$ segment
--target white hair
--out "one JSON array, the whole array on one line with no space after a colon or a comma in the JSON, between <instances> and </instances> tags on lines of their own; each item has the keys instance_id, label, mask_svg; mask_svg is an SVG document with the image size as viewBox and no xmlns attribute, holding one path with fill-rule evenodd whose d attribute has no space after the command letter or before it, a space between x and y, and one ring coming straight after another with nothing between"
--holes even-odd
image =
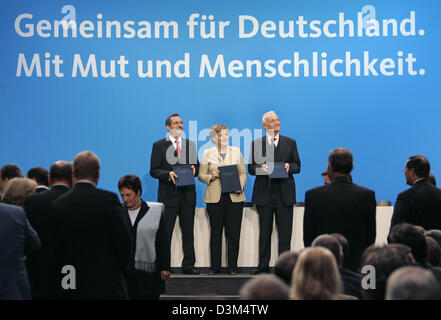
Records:
<instances>
[{"instance_id":1,"label":"white hair","mask_svg":"<svg viewBox=\"0 0 441 320\"><path fill-rule=\"evenodd\" d=\"M271 110L271 111L265 113L262 118L262 124L265 124L267 119L270 115L274 115L277 116L275 112L276 111Z\"/></svg>"}]
</instances>

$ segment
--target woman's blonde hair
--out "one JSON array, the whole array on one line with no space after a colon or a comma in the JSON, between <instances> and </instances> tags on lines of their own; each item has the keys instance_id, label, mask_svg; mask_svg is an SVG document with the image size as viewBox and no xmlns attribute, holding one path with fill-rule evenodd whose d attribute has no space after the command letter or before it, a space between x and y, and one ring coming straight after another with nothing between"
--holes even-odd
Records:
<instances>
[{"instance_id":1,"label":"woman's blonde hair","mask_svg":"<svg viewBox=\"0 0 441 320\"><path fill-rule=\"evenodd\" d=\"M31 179L25 178L21 178L17 177L9 180L4 189L2 196L2 202L9 204L20 206L23 206L26 197L31 194L35 193L35 188L37 187L37 183Z\"/></svg>"},{"instance_id":2,"label":"woman's blonde hair","mask_svg":"<svg viewBox=\"0 0 441 320\"><path fill-rule=\"evenodd\" d=\"M313 248L308 248L301 252L299 258L293 271L293 277L290 295L290 299L301 300L326 300L335 299L342 289L342 284L334 255L328 249L321 247L317 247Z\"/></svg>"},{"instance_id":3,"label":"woman's blonde hair","mask_svg":"<svg viewBox=\"0 0 441 320\"><path fill-rule=\"evenodd\" d=\"M212 142L216 142L216 138L219 133L223 130L228 130L230 129L226 126L222 124L214 124L210 129L210 130L209 134L212 141Z\"/></svg>"}]
</instances>

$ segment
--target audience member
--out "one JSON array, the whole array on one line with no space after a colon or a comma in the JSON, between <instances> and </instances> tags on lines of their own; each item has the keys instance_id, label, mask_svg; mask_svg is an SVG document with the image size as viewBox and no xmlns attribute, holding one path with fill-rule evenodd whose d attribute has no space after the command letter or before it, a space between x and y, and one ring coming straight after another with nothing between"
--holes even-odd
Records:
<instances>
[{"instance_id":1,"label":"audience member","mask_svg":"<svg viewBox=\"0 0 441 320\"><path fill-rule=\"evenodd\" d=\"M428 265L427 262L427 255L428 251L425 237L415 226L407 223L404 223L393 226L389 234L388 241L390 243L399 243L404 244L410 247L413 255L418 265L426 269L430 269L433 273L435 277L438 281L441 281L441 268Z\"/></svg>"},{"instance_id":2,"label":"audience member","mask_svg":"<svg viewBox=\"0 0 441 320\"><path fill-rule=\"evenodd\" d=\"M17 206L0 203L0 234L1 238L0 245L0 300L26 300L31 299L31 294L27 275L24 262L26 256L35 252L40 248L40 241L37 234L30 225L22 208Z\"/></svg>"},{"instance_id":3,"label":"audience member","mask_svg":"<svg viewBox=\"0 0 441 320\"><path fill-rule=\"evenodd\" d=\"M428 180L430 169L430 163L423 155L417 155L409 158L406 163L404 170L407 184L412 187L399 194L395 204L391 224L391 228L396 225L405 222L423 227L425 229L441 229L441 190L432 185Z\"/></svg>"},{"instance_id":4,"label":"audience member","mask_svg":"<svg viewBox=\"0 0 441 320\"><path fill-rule=\"evenodd\" d=\"M412 253L412 251L410 247L406 245L398 243L394 243L387 245L398 254L402 260L403 264L408 266L412 266L417 264L417 263Z\"/></svg>"},{"instance_id":5,"label":"audience member","mask_svg":"<svg viewBox=\"0 0 441 320\"><path fill-rule=\"evenodd\" d=\"M22 207L24 203L27 196L31 194L35 193L35 189L37 185L37 183L30 179L24 178L14 178L9 180L5 187L3 191L2 198L2 202Z\"/></svg>"},{"instance_id":6,"label":"audience member","mask_svg":"<svg viewBox=\"0 0 441 320\"><path fill-rule=\"evenodd\" d=\"M440 267L441 257L441 248L437 241L431 237L427 236L424 238L426 239L427 249L427 262L432 266L436 267Z\"/></svg>"},{"instance_id":7,"label":"audience member","mask_svg":"<svg viewBox=\"0 0 441 320\"><path fill-rule=\"evenodd\" d=\"M328 162L328 174L331 179L332 183L309 190L305 193L305 206L303 230L304 246L309 246L316 237L322 234L339 233L346 237L350 245L348 268L355 272L360 262L360 257L365 248L374 243L376 235L376 203L374 191L368 189L357 185L350 182L348 177L353 167L353 156L349 149L342 148L338 148L330 151Z\"/></svg>"},{"instance_id":8,"label":"audience member","mask_svg":"<svg viewBox=\"0 0 441 320\"><path fill-rule=\"evenodd\" d=\"M330 235L320 235L312 242L311 247L323 247L329 249L333 254L336 260L337 265L339 269L340 276L343 283L343 290L344 294L354 296L361 300L361 276L360 274L344 268L343 265L344 256L342 248L338 240L334 236Z\"/></svg>"},{"instance_id":9,"label":"audience member","mask_svg":"<svg viewBox=\"0 0 441 320\"><path fill-rule=\"evenodd\" d=\"M284 251L278 258L274 267L274 274L282 280L289 286L291 285L293 271L297 261L300 253L298 252L288 251Z\"/></svg>"},{"instance_id":10,"label":"audience member","mask_svg":"<svg viewBox=\"0 0 441 320\"><path fill-rule=\"evenodd\" d=\"M369 282L369 287L363 287L362 292L363 298L367 300L384 300L385 297L386 283L389 276L392 272L399 268L407 265L396 249L390 247L387 245L383 247L368 248L369 252L363 256L363 266L361 266L362 271L364 266L372 266L375 270L375 288L371 287Z\"/></svg>"},{"instance_id":11,"label":"audience member","mask_svg":"<svg viewBox=\"0 0 441 320\"><path fill-rule=\"evenodd\" d=\"M49 188L49 172L44 168L40 166L39 167L35 167L30 169L27 173L27 178L34 180L38 185L37 185L36 189L36 193L48 190Z\"/></svg>"},{"instance_id":12,"label":"audience member","mask_svg":"<svg viewBox=\"0 0 441 320\"><path fill-rule=\"evenodd\" d=\"M307 248L301 252L301 253L294 269L290 297L295 300L329 300L338 299L342 289L342 284L335 259L333 255L328 249L320 247L314 248Z\"/></svg>"},{"instance_id":13,"label":"audience member","mask_svg":"<svg viewBox=\"0 0 441 320\"><path fill-rule=\"evenodd\" d=\"M50 181L51 189L46 192L41 192L33 194L27 197L23 206L29 221L40 237L41 243L41 250L35 254L28 257L26 264L29 279L31 287L32 297L34 300L45 299L55 299L54 293L56 284L56 279L55 275L59 273L55 268L55 263L53 253L53 242L51 238L52 230L51 225L53 217L52 202L67 191L72 187L72 163L64 161L58 161L50 166Z\"/></svg>"},{"instance_id":14,"label":"audience member","mask_svg":"<svg viewBox=\"0 0 441 320\"><path fill-rule=\"evenodd\" d=\"M127 279L127 285L129 298L135 300L159 300L160 294L165 292L165 281L170 275L170 246L165 219L163 212L164 207L162 203L147 203L140 198L142 191L141 181L136 175L126 175L121 177L118 183L118 188L122 199L124 203L124 215L126 222L130 229L133 241L131 253L131 261Z\"/></svg>"},{"instance_id":15,"label":"audience member","mask_svg":"<svg viewBox=\"0 0 441 320\"><path fill-rule=\"evenodd\" d=\"M0 198L2 194L4 189L4 188L9 180L18 177L23 177L23 175L19 167L13 164L7 164L0 168Z\"/></svg>"},{"instance_id":16,"label":"audience member","mask_svg":"<svg viewBox=\"0 0 441 320\"><path fill-rule=\"evenodd\" d=\"M433 230L429 230L424 233L425 236L429 236L436 240L441 247L441 230L431 229Z\"/></svg>"},{"instance_id":17,"label":"audience member","mask_svg":"<svg viewBox=\"0 0 441 320\"><path fill-rule=\"evenodd\" d=\"M284 283L281 279L272 274L264 274L253 277L251 280L247 281L240 291L240 300L289 300L289 289L288 285Z\"/></svg>"},{"instance_id":18,"label":"audience member","mask_svg":"<svg viewBox=\"0 0 441 320\"><path fill-rule=\"evenodd\" d=\"M348 269L348 264L349 258L348 260L349 254L349 244L346 238L342 235L338 233L333 233L329 235L331 235L335 237L339 242L342 247L343 255L343 267L347 269Z\"/></svg>"},{"instance_id":19,"label":"audience member","mask_svg":"<svg viewBox=\"0 0 441 320\"><path fill-rule=\"evenodd\" d=\"M123 215L123 210L116 194L96 188L100 173L100 162L97 156L88 150L77 154L73 162L74 188L58 198L53 202L54 216L54 247L57 269L61 275L63 266L72 266L75 271L75 290L60 288L62 283L60 282L59 293L61 298L72 299L128 299L126 277L130 261L131 237L129 229Z\"/></svg>"},{"instance_id":20,"label":"audience member","mask_svg":"<svg viewBox=\"0 0 441 320\"><path fill-rule=\"evenodd\" d=\"M386 300L422 300L431 299L436 288L437 284L436 280L431 272L420 267L412 266L406 266L392 272L387 281L386 292Z\"/></svg>"}]
</instances>

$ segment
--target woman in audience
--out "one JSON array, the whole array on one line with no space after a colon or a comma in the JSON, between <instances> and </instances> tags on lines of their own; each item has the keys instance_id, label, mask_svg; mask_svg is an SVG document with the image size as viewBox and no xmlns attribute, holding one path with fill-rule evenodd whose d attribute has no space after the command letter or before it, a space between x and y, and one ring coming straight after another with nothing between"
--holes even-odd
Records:
<instances>
[{"instance_id":1,"label":"woman in audience","mask_svg":"<svg viewBox=\"0 0 441 320\"><path fill-rule=\"evenodd\" d=\"M222 236L224 226L227 240L228 262L228 274L233 275L237 273L237 264L242 216L243 204L245 197L243 190L246 184L247 176L243 158L239 148L231 146L229 146L229 132L226 126L220 124L212 126L210 132L210 136L215 146L206 150L203 155L199 171L199 180L208 184L203 201L207 204L207 211L210 219L211 235L210 240L211 262L211 266L210 275L219 274L221 266ZM241 188L235 192L229 193L223 193L221 186L218 166L237 165Z\"/></svg>"},{"instance_id":2,"label":"woman in audience","mask_svg":"<svg viewBox=\"0 0 441 320\"><path fill-rule=\"evenodd\" d=\"M159 300L160 294L165 291L165 282L170 274L170 247L163 214L163 204L159 203L147 203L140 198L142 192L141 181L136 175L126 175L119 179L118 186L119 191L124 204L125 218L131 232L133 241L132 250L132 260L130 265L127 279L128 293L130 299L143 300Z\"/></svg>"},{"instance_id":3,"label":"woman in audience","mask_svg":"<svg viewBox=\"0 0 441 320\"><path fill-rule=\"evenodd\" d=\"M15 205L22 207L24 203L26 197L31 194L35 193L35 188L37 187L37 183L31 179L23 178L13 178L7 183L3 191L2 196L2 202L5 203Z\"/></svg>"},{"instance_id":4,"label":"woman in audience","mask_svg":"<svg viewBox=\"0 0 441 320\"><path fill-rule=\"evenodd\" d=\"M342 284L335 258L332 253L328 249L321 247L316 247L314 248L307 248L301 252L301 253L294 269L290 297L294 300L331 300L338 299L342 289Z\"/></svg>"}]
</instances>

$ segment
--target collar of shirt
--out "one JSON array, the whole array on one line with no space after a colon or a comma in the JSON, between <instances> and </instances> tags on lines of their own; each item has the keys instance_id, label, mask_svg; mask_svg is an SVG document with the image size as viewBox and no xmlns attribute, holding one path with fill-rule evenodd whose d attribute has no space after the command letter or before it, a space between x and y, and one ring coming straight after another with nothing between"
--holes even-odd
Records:
<instances>
[{"instance_id":1,"label":"collar of shirt","mask_svg":"<svg viewBox=\"0 0 441 320\"><path fill-rule=\"evenodd\" d=\"M46 186L44 185L37 185L36 190L37 188L44 189L50 189Z\"/></svg>"},{"instance_id":2,"label":"collar of shirt","mask_svg":"<svg viewBox=\"0 0 441 320\"><path fill-rule=\"evenodd\" d=\"M88 183L96 187L96 186L97 185L92 182L88 180L79 180L75 182L78 183Z\"/></svg>"},{"instance_id":3,"label":"collar of shirt","mask_svg":"<svg viewBox=\"0 0 441 320\"><path fill-rule=\"evenodd\" d=\"M422 178L421 178L417 180L412 184L414 185L418 182L424 179Z\"/></svg>"},{"instance_id":4,"label":"collar of shirt","mask_svg":"<svg viewBox=\"0 0 441 320\"><path fill-rule=\"evenodd\" d=\"M176 142L175 138L169 135L168 134L168 138L172 143L175 149L176 149ZM182 149L182 140L180 136L177 141L179 141L179 144Z\"/></svg>"},{"instance_id":5,"label":"collar of shirt","mask_svg":"<svg viewBox=\"0 0 441 320\"><path fill-rule=\"evenodd\" d=\"M267 140L270 146L272 146L273 142L273 139L275 138L277 139L277 143L280 142L279 133L274 137L272 137L269 135L267 135Z\"/></svg>"}]
</instances>

